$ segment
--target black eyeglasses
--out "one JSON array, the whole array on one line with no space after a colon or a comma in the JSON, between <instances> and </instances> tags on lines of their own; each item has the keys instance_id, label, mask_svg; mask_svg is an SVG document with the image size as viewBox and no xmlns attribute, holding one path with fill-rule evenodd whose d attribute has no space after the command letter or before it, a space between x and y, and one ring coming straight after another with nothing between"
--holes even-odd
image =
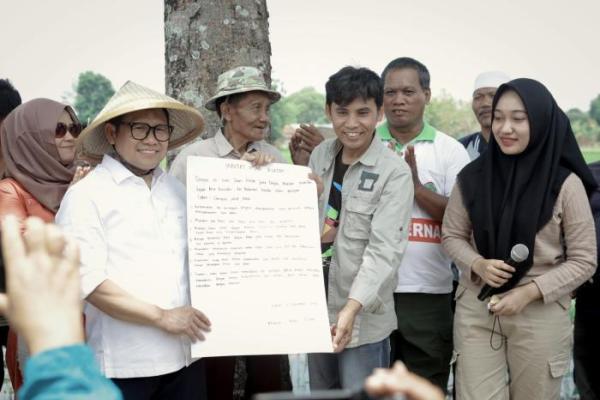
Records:
<instances>
[{"instance_id":1,"label":"black eyeglasses","mask_svg":"<svg viewBox=\"0 0 600 400\"><path fill-rule=\"evenodd\" d=\"M70 132L73 137L76 138L78 137L82 130L82 125L80 124L72 123L68 125L64 123L60 122L56 124L55 137L61 139L62 138L67 134L65 133Z\"/></svg>"},{"instance_id":2,"label":"black eyeglasses","mask_svg":"<svg viewBox=\"0 0 600 400\"><path fill-rule=\"evenodd\" d=\"M171 134L173 133L174 127L170 125L165 124L161 124L154 126L145 123L135 122L119 122L119 125L128 125L130 128L131 136L136 140L142 141L146 139L152 130L155 139L160 142L165 142L169 141Z\"/></svg>"}]
</instances>

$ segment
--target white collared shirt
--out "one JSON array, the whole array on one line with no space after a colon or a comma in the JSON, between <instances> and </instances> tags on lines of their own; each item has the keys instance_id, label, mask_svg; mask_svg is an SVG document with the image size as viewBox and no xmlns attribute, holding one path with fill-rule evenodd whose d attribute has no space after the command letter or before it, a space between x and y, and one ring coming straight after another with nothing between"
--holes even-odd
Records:
<instances>
[{"instance_id":1,"label":"white collared shirt","mask_svg":"<svg viewBox=\"0 0 600 400\"><path fill-rule=\"evenodd\" d=\"M187 243L185 189L176 179L157 168L154 173L151 189L141 178L134 175L120 163L106 154L101 163L83 179L67 191L56 217L56 222L79 243L81 255L81 275L82 297L86 298L102 282L109 279L131 295L141 300L167 309L190 304L187 259ZM110 378L151 377L176 371L191 363L189 339L170 334L157 328L114 319L86 302L85 306L87 342L92 348L103 373Z\"/></svg>"},{"instance_id":2,"label":"white collared shirt","mask_svg":"<svg viewBox=\"0 0 600 400\"><path fill-rule=\"evenodd\" d=\"M395 291L401 293L415 293L446 294L452 291L453 274L450 266L452 261L442 245L441 240L442 223L433 219L414 199L409 234L409 242L398 271L398 283ZM435 131L435 137L431 140L417 141L413 143L419 179L426 188L445 197L449 197L456 180L457 175L470 160L468 153L457 140L439 131ZM404 151L399 155L404 158Z\"/></svg>"}]
</instances>

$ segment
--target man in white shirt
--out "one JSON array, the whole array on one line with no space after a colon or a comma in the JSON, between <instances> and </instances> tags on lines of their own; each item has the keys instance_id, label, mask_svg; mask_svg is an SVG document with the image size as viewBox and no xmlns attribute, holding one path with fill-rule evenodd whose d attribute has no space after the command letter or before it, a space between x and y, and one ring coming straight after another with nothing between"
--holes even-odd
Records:
<instances>
[{"instance_id":1,"label":"man in white shirt","mask_svg":"<svg viewBox=\"0 0 600 400\"><path fill-rule=\"evenodd\" d=\"M391 61L381 74L384 84L384 107L386 122L378 127L377 133L390 149L406 160L411 169L415 194L407 248L398 270L398 283L394 296L399 329L391 336L393 359L403 361L410 369L446 390L453 347L451 299L453 274L450 267L451 261L441 244L441 224L448 199L458 173L469 161L468 153L457 140L439 131L424 121L423 116L431 95L429 70L421 63L411 58L403 57Z\"/></svg>"},{"instance_id":2,"label":"man in white shirt","mask_svg":"<svg viewBox=\"0 0 600 400\"><path fill-rule=\"evenodd\" d=\"M168 150L191 140L199 134L203 127L202 117L197 111L175 100L128 81L111 99L98 116L80 136L81 145L88 156L103 156L101 163L65 195L56 218L57 223L78 242L81 250L81 268L82 296L85 300L86 336L103 373L114 381L126 399L205 399L204 373L202 363L191 361L190 342L204 339L204 333L210 330L210 321L202 312L190 306L187 260L187 243L185 189L175 178L163 172L158 165Z\"/></svg>"}]
</instances>

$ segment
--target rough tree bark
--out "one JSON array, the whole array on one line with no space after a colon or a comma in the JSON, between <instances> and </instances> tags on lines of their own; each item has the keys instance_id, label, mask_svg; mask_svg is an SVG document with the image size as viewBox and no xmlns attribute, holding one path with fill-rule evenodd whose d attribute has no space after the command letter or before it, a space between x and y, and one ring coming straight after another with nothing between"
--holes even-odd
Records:
<instances>
[{"instance_id":1,"label":"rough tree bark","mask_svg":"<svg viewBox=\"0 0 600 400\"><path fill-rule=\"evenodd\" d=\"M271 66L270 61L271 49L268 33L268 15L266 0L164 0L165 33L165 62L166 93L175 98L200 110L208 121L204 136L212 136L220 125L216 114L203 108L203 104L214 94L218 75L231 68L243 65L255 66L263 72L270 83Z\"/></svg>"},{"instance_id":2,"label":"rough tree bark","mask_svg":"<svg viewBox=\"0 0 600 400\"><path fill-rule=\"evenodd\" d=\"M205 110L204 104L215 92L218 75L231 68L244 65L256 67L263 72L268 83L271 81L271 48L269 40L267 0L164 0L165 42L165 77L167 94L201 111L207 123L204 137L212 137L220 125L216 113ZM242 398L245 378L245 364L238 362L236 366L235 398ZM172 160L175 154L169 154L168 159ZM289 380L286 367L286 376L281 379Z\"/></svg>"}]
</instances>

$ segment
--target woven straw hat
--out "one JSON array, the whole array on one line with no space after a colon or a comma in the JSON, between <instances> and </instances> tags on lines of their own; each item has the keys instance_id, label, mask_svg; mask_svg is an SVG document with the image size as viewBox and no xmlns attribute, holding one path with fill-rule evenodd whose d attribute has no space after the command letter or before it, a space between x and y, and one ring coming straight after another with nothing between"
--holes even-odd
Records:
<instances>
[{"instance_id":1,"label":"woven straw hat","mask_svg":"<svg viewBox=\"0 0 600 400\"><path fill-rule=\"evenodd\" d=\"M169 143L168 150L173 149L190 141L200 135L204 128L204 121L200 112L170 97L142 86L131 81L127 81L111 98L94 120L81 133L78 140L79 146L85 157L100 158L112 149L104 134L104 123L118 116L145 109L162 108L167 109L169 114L169 123L175 127Z\"/></svg>"},{"instance_id":2,"label":"woven straw hat","mask_svg":"<svg viewBox=\"0 0 600 400\"><path fill-rule=\"evenodd\" d=\"M256 67L240 66L227 71L219 75L217 85L217 94L208 100L204 106L209 110L216 111L216 100L220 98L235 94L253 91L261 91L267 93L271 98L274 103L281 98L281 94L273 90L267 85L263 75Z\"/></svg>"}]
</instances>

